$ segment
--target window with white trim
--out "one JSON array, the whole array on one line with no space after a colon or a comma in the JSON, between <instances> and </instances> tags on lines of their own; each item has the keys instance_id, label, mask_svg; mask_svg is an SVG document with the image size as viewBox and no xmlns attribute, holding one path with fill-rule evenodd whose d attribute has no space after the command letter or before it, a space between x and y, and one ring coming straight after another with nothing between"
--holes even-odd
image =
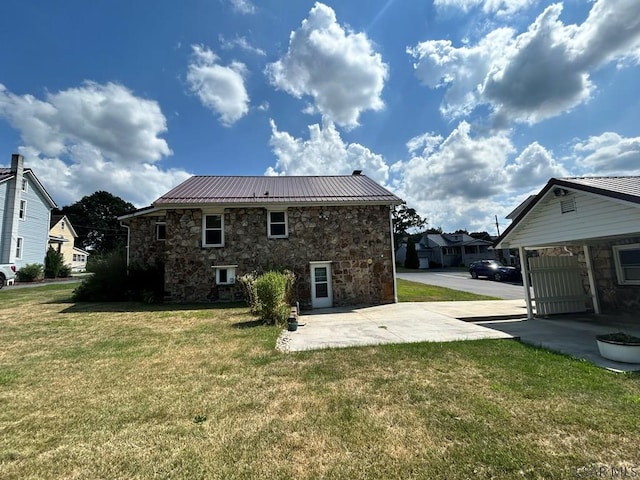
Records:
<instances>
[{"instance_id":1,"label":"window with white trim","mask_svg":"<svg viewBox=\"0 0 640 480\"><path fill-rule=\"evenodd\" d=\"M618 283L622 285L640 285L640 243L635 244L623 245L617 245L612 247Z\"/></svg>"},{"instance_id":2,"label":"window with white trim","mask_svg":"<svg viewBox=\"0 0 640 480\"><path fill-rule=\"evenodd\" d=\"M26 211L27 203L25 200L21 200L20 202L19 215L19 219L21 220L25 220L26 216Z\"/></svg>"},{"instance_id":3,"label":"window with white trim","mask_svg":"<svg viewBox=\"0 0 640 480\"><path fill-rule=\"evenodd\" d=\"M203 238L202 242L204 247L219 247L224 246L224 219L222 214L208 214L203 216Z\"/></svg>"},{"instance_id":4,"label":"window with white trim","mask_svg":"<svg viewBox=\"0 0 640 480\"><path fill-rule=\"evenodd\" d=\"M288 220L286 211L268 211L268 238L288 238Z\"/></svg>"},{"instance_id":5,"label":"window with white trim","mask_svg":"<svg viewBox=\"0 0 640 480\"><path fill-rule=\"evenodd\" d=\"M231 285L235 283L235 279L236 277L235 272L237 265L222 265L220 266L214 266L215 272L215 281L217 285Z\"/></svg>"},{"instance_id":6,"label":"window with white trim","mask_svg":"<svg viewBox=\"0 0 640 480\"><path fill-rule=\"evenodd\" d=\"M15 254L16 259L20 259L22 258L23 244L23 237L17 237L16 242L16 256Z\"/></svg>"},{"instance_id":7,"label":"window with white trim","mask_svg":"<svg viewBox=\"0 0 640 480\"><path fill-rule=\"evenodd\" d=\"M166 223L162 222L158 222L157 224L156 222L156 240L162 241L166 240Z\"/></svg>"},{"instance_id":8,"label":"window with white trim","mask_svg":"<svg viewBox=\"0 0 640 480\"><path fill-rule=\"evenodd\" d=\"M24 192L27 192L28 184L27 180L28 179L24 178L22 180L21 190Z\"/></svg>"}]
</instances>

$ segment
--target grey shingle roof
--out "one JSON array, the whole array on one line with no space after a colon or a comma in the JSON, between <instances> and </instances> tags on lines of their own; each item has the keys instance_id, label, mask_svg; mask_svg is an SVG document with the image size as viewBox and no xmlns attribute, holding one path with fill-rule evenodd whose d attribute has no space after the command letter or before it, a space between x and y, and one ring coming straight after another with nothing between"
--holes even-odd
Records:
<instances>
[{"instance_id":1,"label":"grey shingle roof","mask_svg":"<svg viewBox=\"0 0 640 480\"><path fill-rule=\"evenodd\" d=\"M620 198L640 203L640 176L620 176L616 177L571 177L558 179L558 184L576 188L587 191L617 198Z\"/></svg>"},{"instance_id":2,"label":"grey shingle roof","mask_svg":"<svg viewBox=\"0 0 640 480\"><path fill-rule=\"evenodd\" d=\"M402 203L401 199L369 178L363 175L350 175L346 176L193 176L155 201L153 206L161 206L179 204L220 204L311 203L323 202L338 203L365 203L398 204Z\"/></svg>"},{"instance_id":3,"label":"grey shingle roof","mask_svg":"<svg viewBox=\"0 0 640 480\"><path fill-rule=\"evenodd\" d=\"M2 182L8 179L13 177L14 175L10 168L0 168L0 182Z\"/></svg>"}]
</instances>

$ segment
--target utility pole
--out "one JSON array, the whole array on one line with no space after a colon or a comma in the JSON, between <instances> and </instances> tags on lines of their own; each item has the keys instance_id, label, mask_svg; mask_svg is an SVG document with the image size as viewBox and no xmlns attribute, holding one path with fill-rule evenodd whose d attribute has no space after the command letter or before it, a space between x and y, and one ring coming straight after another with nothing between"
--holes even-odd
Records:
<instances>
[{"instance_id":1,"label":"utility pole","mask_svg":"<svg viewBox=\"0 0 640 480\"><path fill-rule=\"evenodd\" d=\"M495 223L497 231L498 237L500 236L499 224L498 222L497 215L494 215L495 219Z\"/></svg>"}]
</instances>

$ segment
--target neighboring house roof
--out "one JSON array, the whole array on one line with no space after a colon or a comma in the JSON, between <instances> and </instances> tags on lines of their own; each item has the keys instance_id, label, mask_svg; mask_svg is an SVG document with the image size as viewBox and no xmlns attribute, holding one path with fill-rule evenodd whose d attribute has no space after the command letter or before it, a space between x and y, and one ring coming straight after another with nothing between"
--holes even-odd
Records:
<instances>
[{"instance_id":1,"label":"neighboring house roof","mask_svg":"<svg viewBox=\"0 0 640 480\"><path fill-rule=\"evenodd\" d=\"M467 245L492 245L492 242L472 237L467 234L462 233L458 234L425 234L420 243L427 246L433 245L437 247L464 246Z\"/></svg>"},{"instance_id":2,"label":"neighboring house roof","mask_svg":"<svg viewBox=\"0 0 640 480\"><path fill-rule=\"evenodd\" d=\"M402 204L401 199L364 175L355 174L346 176L193 176L155 201L153 205L157 207L172 205L197 204L227 205L242 204L263 204L267 203L280 204L351 203Z\"/></svg>"},{"instance_id":3,"label":"neighboring house roof","mask_svg":"<svg viewBox=\"0 0 640 480\"><path fill-rule=\"evenodd\" d=\"M583 177L551 178L541 191L529 201L525 201L526 205L521 204L522 208L512 222L503 233L495 242L496 246L500 245L541 201L553 190L555 195L561 196L565 194L562 190L566 189L570 191L583 192L594 194L604 197L631 203L635 205L640 205L640 176L618 176L616 177Z\"/></svg>"},{"instance_id":4,"label":"neighboring house roof","mask_svg":"<svg viewBox=\"0 0 640 480\"><path fill-rule=\"evenodd\" d=\"M507 215L506 216L505 218L508 219L512 220L516 218L523 209L527 207L529 203L535 199L536 195L531 195L526 198L526 199Z\"/></svg>"},{"instance_id":5,"label":"neighboring house roof","mask_svg":"<svg viewBox=\"0 0 640 480\"><path fill-rule=\"evenodd\" d=\"M74 238L78 237L77 233L66 215L51 215L50 225L50 229L57 225L60 221L64 219L65 221L65 228L68 228Z\"/></svg>"},{"instance_id":6,"label":"neighboring house roof","mask_svg":"<svg viewBox=\"0 0 640 480\"><path fill-rule=\"evenodd\" d=\"M86 255L91 255L90 253L84 250L77 247L73 247L73 251L76 252Z\"/></svg>"},{"instance_id":7,"label":"neighboring house roof","mask_svg":"<svg viewBox=\"0 0 640 480\"><path fill-rule=\"evenodd\" d=\"M57 208L57 205L39 180L35 174L31 169L25 168L23 175L28 175L38 189L42 193L46 200L49 204L51 208ZM15 177L15 172L8 168L2 167L4 168L0 168L0 183L7 181Z\"/></svg>"}]
</instances>

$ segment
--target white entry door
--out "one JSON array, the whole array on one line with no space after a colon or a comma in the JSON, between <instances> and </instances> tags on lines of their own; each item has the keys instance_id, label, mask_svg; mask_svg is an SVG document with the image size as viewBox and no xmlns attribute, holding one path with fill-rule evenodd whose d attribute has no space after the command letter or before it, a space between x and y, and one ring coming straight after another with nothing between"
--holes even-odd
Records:
<instances>
[{"instance_id":1,"label":"white entry door","mask_svg":"<svg viewBox=\"0 0 640 480\"><path fill-rule=\"evenodd\" d=\"M332 297L331 272L331 262L311 262L311 292L312 308L325 308L332 307L333 302Z\"/></svg>"}]
</instances>

